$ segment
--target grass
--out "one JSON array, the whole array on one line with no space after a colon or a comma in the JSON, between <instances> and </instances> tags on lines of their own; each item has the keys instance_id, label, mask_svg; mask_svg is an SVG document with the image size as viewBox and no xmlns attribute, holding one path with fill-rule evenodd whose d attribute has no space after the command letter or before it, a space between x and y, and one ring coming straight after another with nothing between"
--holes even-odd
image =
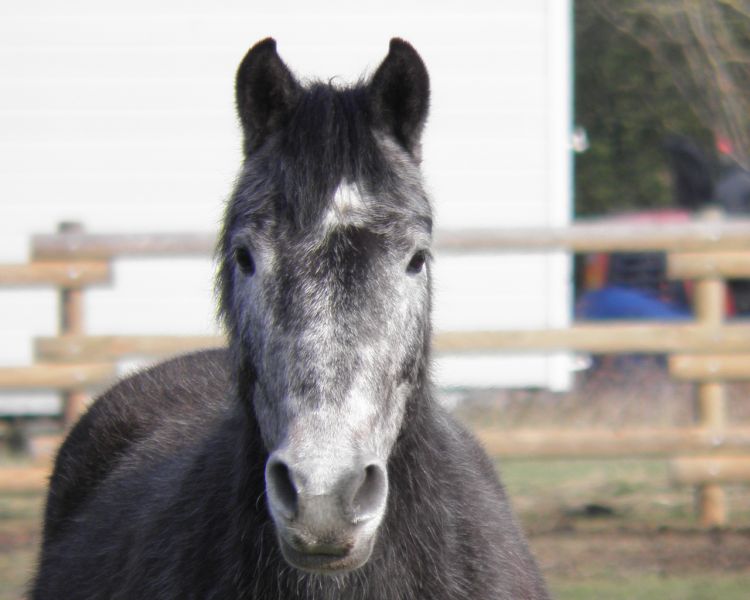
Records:
<instances>
[{"instance_id":1,"label":"grass","mask_svg":"<svg viewBox=\"0 0 750 600\"><path fill-rule=\"evenodd\" d=\"M35 549L21 549L9 554L0 554L0 600L18 600L23 597L23 593L29 581L36 554Z\"/></svg>"},{"instance_id":2,"label":"grass","mask_svg":"<svg viewBox=\"0 0 750 600\"><path fill-rule=\"evenodd\" d=\"M27 491L3 492L0 496L0 600L19 600L30 578L37 552L38 537L44 496L42 489Z\"/></svg>"},{"instance_id":3,"label":"grass","mask_svg":"<svg viewBox=\"0 0 750 600\"><path fill-rule=\"evenodd\" d=\"M750 534L746 530L750 522L750 490L745 486L727 487L733 530L708 532L700 529L695 520L693 489L670 484L668 462L655 460L559 460L553 461L505 460L500 463L500 470L509 493L530 537L530 541L544 571L554 597L560 600L716 600L737 600L750 598Z\"/></svg>"},{"instance_id":4,"label":"grass","mask_svg":"<svg viewBox=\"0 0 750 600\"><path fill-rule=\"evenodd\" d=\"M619 460L498 460L499 471L517 510L529 525L536 528L555 525L551 520L574 516L589 506L604 506L612 510L610 525L640 527L696 528L693 487L676 485L671 482L669 464L667 460L623 459ZM741 485L725 486L732 528L750 528L750 488Z\"/></svg>"},{"instance_id":5,"label":"grass","mask_svg":"<svg viewBox=\"0 0 750 600\"><path fill-rule=\"evenodd\" d=\"M750 576L729 574L720 576L714 575L704 575L676 577L663 577L652 575L642 576L625 579L596 579L580 581L557 579L550 582L551 591L558 600L728 600L747 600L750 589Z\"/></svg>"}]
</instances>

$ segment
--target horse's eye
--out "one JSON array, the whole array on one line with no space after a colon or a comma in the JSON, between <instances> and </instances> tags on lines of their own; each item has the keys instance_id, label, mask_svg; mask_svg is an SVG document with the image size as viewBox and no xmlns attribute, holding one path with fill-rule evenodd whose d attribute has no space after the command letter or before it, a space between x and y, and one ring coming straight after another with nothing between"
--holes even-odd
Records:
<instances>
[{"instance_id":1,"label":"horse's eye","mask_svg":"<svg viewBox=\"0 0 750 600\"><path fill-rule=\"evenodd\" d=\"M244 274L249 276L255 274L255 263L251 254L247 248L243 247L239 247L235 249L234 254L235 259L240 269Z\"/></svg>"},{"instance_id":2,"label":"horse's eye","mask_svg":"<svg viewBox=\"0 0 750 600\"><path fill-rule=\"evenodd\" d=\"M412 274L417 274L422 271L426 261L426 251L420 250L415 253L412 257L407 267L407 273Z\"/></svg>"}]
</instances>

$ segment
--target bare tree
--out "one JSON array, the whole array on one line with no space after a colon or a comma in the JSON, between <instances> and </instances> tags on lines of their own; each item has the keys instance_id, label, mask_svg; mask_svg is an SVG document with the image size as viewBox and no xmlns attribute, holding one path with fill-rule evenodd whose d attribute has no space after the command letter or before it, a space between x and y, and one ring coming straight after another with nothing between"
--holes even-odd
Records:
<instances>
[{"instance_id":1,"label":"bare tree","mask_svg":"<svg viewBox=\"0 0 750 600\"><path fill-rule=\"evenodd\" d=\"M746 168L750 167L750 0L601 0L592 4L600 14L615 26L630 35L651 52L657 61L668 70L685 100L702 123L717 135L731 141L733 158Z\"/></svg>"}]
</instances>

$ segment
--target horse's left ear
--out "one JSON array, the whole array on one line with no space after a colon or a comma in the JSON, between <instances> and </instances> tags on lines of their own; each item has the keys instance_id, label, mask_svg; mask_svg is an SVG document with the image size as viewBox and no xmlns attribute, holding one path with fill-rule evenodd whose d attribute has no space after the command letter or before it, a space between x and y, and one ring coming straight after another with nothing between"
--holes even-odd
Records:
<instances>
[{"instance_id":1,"label":"horse's left ear","mask_svg":"<svg viewBox=\"0 0 750 600\"><path fill-rule=\"evenodd\" d=\"M238 68L235 86L237 110L242 123L245 135L245 152L250 152L260 146L265 139L284 125L296 106L301 94L301 87L288 68L278 55L275 40L270 37L254 45L248 52Z\"/></svg>"},{"instance_id":2,"label":"horse's left ear","mask_svg":"<svg viewBox=\"0 0 750 600\"><path fill-rule=\"evenodd\" d=\"M427 117L429 102L429 77L425 66L420 56L410 44L398 38L393 38L390 42L389 52L371 79L368 90L371 110L375 126L383 129L397 140L406 150L419 160L421 132Z\"/></svg>"}]
</instances>

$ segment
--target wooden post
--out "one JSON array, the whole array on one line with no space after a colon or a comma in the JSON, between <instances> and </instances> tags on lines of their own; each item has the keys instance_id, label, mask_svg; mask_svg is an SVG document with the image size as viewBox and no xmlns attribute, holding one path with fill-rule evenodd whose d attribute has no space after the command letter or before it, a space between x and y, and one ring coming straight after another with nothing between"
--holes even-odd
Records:
<instances>
[{"instance_id":1,"label":"wooden post","mask_svg":"<svg viewBox=\"0 0 750 600\"><path fill-rule=\"evenodd\" d=\"M694 292L694 302L695 318L700 325L709 329L718 329L724 322L726 297L726 283L718 277L709 275L696 280ZM697 383L697 416L700 426L715 432L718 438L727 425L725 388L724 383L715 381ZM697 487L696 498L701 524L707 527L721 526L727 522L727 509L724 489L717 483L704 483ZM721 216L714 213L706 215L706 220L716 220Z\"/></svg>"},{"instance_id":2,"label":"wooden post","mask_svg":"<svg viewBox=\"0 0 750 600\"><path fill-rule=\"evenodd\" d=\"M60 293L60 318L59 329L61 335L79 335L84 333L84 300L82 288L62 287ZM73 390L64 392L62 397L63 403L63 423L66 429L70 429L84 411L88 400L88 395L84 391ZM83 233L83 226L79 223L61 223L58 228L59 233Z\"/></svg>"}]
</instances>

